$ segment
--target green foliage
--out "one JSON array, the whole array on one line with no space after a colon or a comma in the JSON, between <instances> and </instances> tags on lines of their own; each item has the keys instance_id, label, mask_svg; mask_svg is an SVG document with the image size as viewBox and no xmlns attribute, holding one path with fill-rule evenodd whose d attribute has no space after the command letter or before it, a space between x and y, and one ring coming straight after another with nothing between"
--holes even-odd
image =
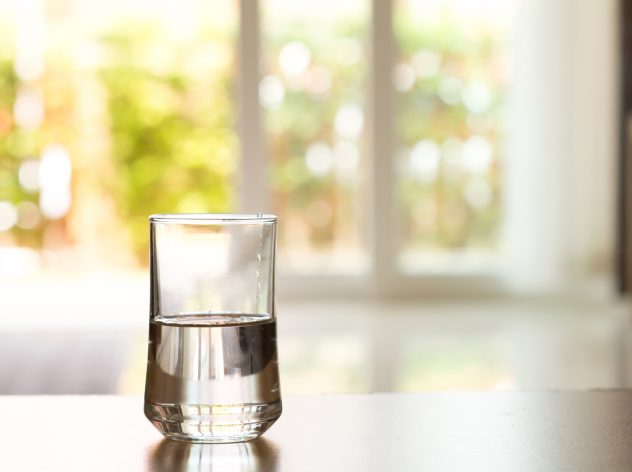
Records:
<instances>
[{"instance_id":1,"label":"green foliage","mask_svg":"<svg viewBox=\"0 0 632 472\"><path fill-rule=\"evenodd\" d=\"M206 76L199 77L187 72L189 63L211 53L202 46L211 38L200 38L193 44L173 45L160 40L161 31L146 25L126 25L102 40L108 49L108 63L102 68L100 76L107 92L112 145L111 154L117 178L111 185L121 217L126 222L139 257L145 257L147 245L147 215L154 213L187 212L224 212L233 207L233 190L237 148L234 126L232 79L231 70L219 68L205 70ZM147 57L157 58L155 65L148 62Z\"/></svg>"},{"instance_id":2,"label":"green foliage","mask_svg":"<svg viewBox=\"0 0 632 472\"><path fill-rule=\"evenodd\" d=\"M402 63L411 65L419 52L433 54L437 57L440 65L435 73L416 81L410 89L398 94L397 135L404 150L409 151L421 140L431 140L439 146L451 137L463 142L474 135L482 136L493 148L493 159L490 167L484 174L475 175L465 169L451 169L442 157L436 178L431 181L420 179L410 171L403 173L399 189L405 225L404 233L409 245L424 248L492 248L497 244L500 216L500 157L501 109L504 80L502 62L502 37L498 31L484 25L469 25L457 24L454 18L447 15L439 22L422 27L404 10L395 18ZM452 104L441 99L440 86L447 79L457 79L464 87L473 82L484 84L490 92L490 106L482 112L468 110L461 96ZM486 204L475 205L466 196L467 186L474 184L485 187L489 195Z\"/></svg>"},{"instance_id":3,"label":"green foliage","mask_svg":"<svg viewBox=\"0 0 632 472\"><path fill-rule=\"evenodd\" d=\"M18 93L19 80L15 72L13 60L0 54L0 201L6 201L14 205L25 202L38 203L38 193L26 191L19 183L19 168L25 158L35 156L40 150L42 146L42 131L20 129L15 123L13 113L13 106ZM42 241L43 229L48 222L44 222L44 224L32 229L12 228L12 234L20 245L40 247Z\"/></svg>"},{"instance_id":4,"label":"green foliage","mask_svg":"<svg viewBox=\"0 0 632 472\"><path fill-rule=\"evenodd\" d=\"M0 59L0 171L0 200L7 200L12 201L20 196L21 190L19 186L17 169L19 164L19 157L15 151L19 137L13 123L12 109L16 94L17 86L17 78L14 72L12 61Z\"/></svg>"},{"instance_id":5,"label":"green foliage","mask_svg":"<svg viewBox=\"0 0 632 472\"><path fill-rule=\"evenodd\" d=\"M354 42L361 51L363 47L362 39L367 33L365 18L346 19L328 24L307 21L279 24L275 21L270 22L276 27L266 29L264 48L265 70L283 81L285 92L283 103L276 109L267 110L263 115L269 135L270 178L276 213L280 213L286 221L293 219L300 220L309 230L309 243L315 248L329 247L338 239L348 239L348 235L358 231L361 215L355 203L359 196L359 180L356 175L351 178L340 179L332 172L322 175L315 175L307 168L305 158L308 148L314 143L323 143L333 149L337 141L334 126L334 119L341 106L349 104L363 104L365 96L366 63L362 61L346 64L340 62L340 47L346 41ZM310 53L310 65L304 76L293 84L283 74L278 61L282 48L290 42L298 42L306 46ZM324 71L332 78L331 87L323 94L310 92L307 77L317 70ZM324 220L312 211L317 204L325 204L332 214ZM288 226L281 228L280 238L282 244L296 236Z\"/></svg>"}]
</instances>

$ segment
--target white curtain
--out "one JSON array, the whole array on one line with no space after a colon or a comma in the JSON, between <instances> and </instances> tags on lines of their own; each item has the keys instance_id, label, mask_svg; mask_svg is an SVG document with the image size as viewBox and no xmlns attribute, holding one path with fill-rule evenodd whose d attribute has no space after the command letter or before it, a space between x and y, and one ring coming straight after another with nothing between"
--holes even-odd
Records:
<instances>
[{"instance_id":1,"label":"white curtain","mask_svg":"<svg viewBox=\"0 0 632 472\"><path fill-rule=\"evenodd\" d=\"M522 0L517 18L512 84L509 108L505 190L506 197L504 238L507 264L505 280L512 291L533 293L559 293L583 291L612 292L615 214L615 170L617 147L618 79L618 6L616 0Z\"/></svg>"}]
</instances>

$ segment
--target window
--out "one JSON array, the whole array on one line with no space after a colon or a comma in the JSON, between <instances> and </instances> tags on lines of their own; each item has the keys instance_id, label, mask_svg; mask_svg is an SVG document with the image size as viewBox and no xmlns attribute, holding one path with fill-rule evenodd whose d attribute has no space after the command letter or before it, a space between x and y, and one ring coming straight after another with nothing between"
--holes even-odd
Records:
<instances>
[{"instance_id":1,"label":"window","mask_svg":"<svg viewBox=\"0 0 632 472\"><path fill-rule=\"evenodd\" d=\"M417 293L421 279L430 291L437 276L447 292L458 289L443 282L467 280L467 290L480 291L503 263L504 225L514 207L506 207L505 108L509 95L509 68L515 24L515 3L496 0L357 0L342 2L324 0L308 6L287 0L150 2L142 0L108 2L107 7L96 1L44 0L25 2L0 1L0 21L7 40L0 44L0 272L10 275L110 267L136 270L145 266L147 238L146 215L156 212L237 211L274 210L281 218L279 239L281 287L302 286L313 292L374 290L390 293Z\"/></svg>"}]
</instances>

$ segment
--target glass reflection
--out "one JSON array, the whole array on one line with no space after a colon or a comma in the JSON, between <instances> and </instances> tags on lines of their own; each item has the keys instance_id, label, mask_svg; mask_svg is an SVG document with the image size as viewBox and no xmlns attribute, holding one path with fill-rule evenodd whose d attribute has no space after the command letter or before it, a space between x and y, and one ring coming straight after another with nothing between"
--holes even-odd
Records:
<instances>
[{"instance_id":1,"label":"glass reflection","mask_svg":"<svg viewBox=\"0 0 632 472\"><path fill-rule=\"evenodd\" d=\"M196 471L215 472L277 472L278 450L274 444L261 437L256 440L244 443L224 444L203 444L179 442L163 439L153 451L149 457L147 471L152 472L192 472Z\"/></svg>"}]
</instances>

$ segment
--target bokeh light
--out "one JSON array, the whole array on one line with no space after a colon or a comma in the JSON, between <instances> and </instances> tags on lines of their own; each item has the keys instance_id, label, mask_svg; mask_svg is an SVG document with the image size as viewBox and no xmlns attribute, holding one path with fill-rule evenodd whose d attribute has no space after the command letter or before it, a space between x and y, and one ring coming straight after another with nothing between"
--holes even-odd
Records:
<instances>
[{"instance_id":1,"label":"bokeh light","mask_svg":"<svg viewBox=\"0 0 632 472\"><path fill-rule=\"evenodd\" d=\"M285 88L282 81L278 77L270 75L263 78L260 84L259 91L260 101L263 106L269 109L276 109L282 105L285 95Z\"/></svg>"},{"instance_id":2,"label":"bokeh light","mask_svg":"<svg viewBox=\"0 0 632 472\"><path fill-rule=\"evenodd\" d=\"M21 202L17 205L18 217L17 226L21 228L26 230L30 230L36 228L41 221L40 214L38 207L33 202L25 201Z\"/></svg>"},{"instance_id":3,"label":"bokeh light","mask_svg":"<svg viewBox=\"0 0 632 472\"><path fill-rule=\"evenodd\" d=\"M364 118L362 108L355 104L348 104L341 107L336 113L334 120L334 127L338 135L344 138L353 139L357 139L360 135L363 128Z\"/></svg>"},{"instance_id":4,"label":"bokeh light","mask_svg":"<svg viewBox=\"0 0 632 472\"><path fill-rule=\"evenodd\" d=\"M279 63L280 69L285 76L292 77L299 76L305 72L310 64L311 54L306 45L300 42L294 41L284 45L279 54Z\"/></svg>"},{"instance_id":5,"label":"bokeh light","mask_svg":"<svg viewBox=\"0 0 632 472\"><path fill-rule=\"evenodd\" d=\"M30 91L26 91L19 94L16 98L13 111L16 123L21 127L29 130L37 128L42 124L44 117L44 108L42 98L36 92Z\"/></svg>"},{"instance_id":6,"label":"bokeh light","mask_svg":"<svg viewBox=\"0 0 632 472\"><path fill-rule=\"evenodd\" d=\"M464 143L462 151L462 157L463 167L470 172L477 174L484 174L488 172L493 160L493 150L491 145L487 139L483 136L476 135L471 137Z\"/></svg>"},{"instance_id":7,"label":"bokeh light","mask_svg":"<svg viewBox=\"0 0 632 472\"><path fill-rule=\"evenodd\" d=\"M18 212L15 206L9 202L5 201L0 201L0 231L7 231L14 227L18 220Z\"/></svg>"},{"instance_id":8,"label":"bokeh light","mask_svg":"<svg viewBox=\"0 0 632 472\"><path fill-rule=\"evenodd\" d=\"M20 183L24 189L30 192L36 192L39 188L39 162L34 159L27 159L22 162L19 168L19 179Z\"/></svg>"},{"instance_id":9,"label":"bokeh light","mask_svg":"<svg viewBox=\"0 0 632 472\"><path fill-rule=\"evenodd\" d=\"M396 66L394 71L393 80L394 86L398 91L403 92L410 90L413 86L415 82L416 78L415 71L412 66L406 63L401 63Z\"/></svg>"},{"instance_id":10,"label":"bokeh light","mask_svg":"<svg viewBox=\"0 0 632 472\"><path fill-rule=\"evenodd\" d=\"M313 174L317 176L323 176L327 174L332 170L334 162L334 156L329 146L322 142L318 142L311 145L308 149L305 158L307 169Z\"/></svg>"},{"instance_id":11,"label":"bokeh light","mask_svg":"<svg viewBox=\"0 0 632 472\"><path fill-rule=\"evenodd\" d=\"M440 160L440 153L438 145L433 140L422 140L416 144L410 153L410 169L423 181L431 182L436 179L439 168Z\"/></svg>"}]
</instances>

